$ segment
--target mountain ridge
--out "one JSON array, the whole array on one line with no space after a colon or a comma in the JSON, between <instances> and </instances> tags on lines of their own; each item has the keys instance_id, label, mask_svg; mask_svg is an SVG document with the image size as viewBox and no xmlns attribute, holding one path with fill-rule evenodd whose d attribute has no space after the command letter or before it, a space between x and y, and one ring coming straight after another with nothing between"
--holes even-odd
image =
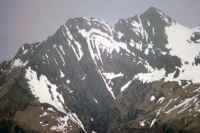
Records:
<instances>
[{"instance_id":1,"label":"mountain ridge","mask_svg":"<svg viewBox=\"0 0 200 133\"><path fill-rule=\"evenodd\" d=\"M0 122L5 122L0 126L0 130L13 130L17 132L16 128L25 132L65 132L76 133L80 132L103 133L128 133L133 131L138 133L165 132L192 132L196 133L200 131L198 127L198 121L200 107L199 98L199 77L197 76L199 71L199 56L200 52L198 44L199 36L198 32L194 31L179 24L158 9L151 7L142 15L120 20L112 27L105 23L94 18L89 19L81 17L70 19L56 31L56 33L49 37L44 41L33 44L24 44L19 50L16 55L11 61L0 64L0 105ZM11 120L10 128L5 128ZM22 101L17 97L23 97ZM11 111L5 113L6 109ZM32 119L33 123L29 123Z\"/></svg>"}]
</instances>

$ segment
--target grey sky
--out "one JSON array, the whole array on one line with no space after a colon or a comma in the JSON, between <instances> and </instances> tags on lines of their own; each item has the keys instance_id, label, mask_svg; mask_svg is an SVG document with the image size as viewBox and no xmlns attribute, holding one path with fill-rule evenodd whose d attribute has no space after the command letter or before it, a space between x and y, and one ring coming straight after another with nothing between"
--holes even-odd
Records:
<instances>
[{"instance_id":1,"label":"grey sky","mask_svg":"<svg viewBox=\"0 0 200 133\"><path fill-rule=\"evenodd\" d=\"M68 18L81 16L92 17L103 19L109 23L112 24L120 18L125 18L130 16L134 16L135 14L139 14L146 10L149 6L154 6L162 10L170 16L179 22L189 27L193 27L200 24L200 18L199 14L200 10L200 0L0 0L0 62L3 60L13 56L21 44L28 42L30 43L38 41L43 40L49 35L55 32L58 27L65 22Z\"/></svg>"}]
</instances>

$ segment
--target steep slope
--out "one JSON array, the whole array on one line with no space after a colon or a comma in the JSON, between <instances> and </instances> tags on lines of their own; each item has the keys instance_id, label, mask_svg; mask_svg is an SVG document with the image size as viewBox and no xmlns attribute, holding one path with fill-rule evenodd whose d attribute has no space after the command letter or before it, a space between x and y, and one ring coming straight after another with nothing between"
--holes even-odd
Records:
<instances>
[{"instance_id":1,"label":"steep slope","mask_svg":"<svg viewBox=\"0 0 200 133\"><path fill-rule=\"evenodd\" d=\"M199 32L199 28L190 29L177 23L164 13L158 9L151 7L145 13L129 18L119 20L113 28L104 22L96 19L78 18L70 19L57 30L55 34L47 38L47 40L33 44L24 44L19 50L16 55L11 61L2 63L0 67L0 124L0 131L7 130L14 132L24 131L25 132L89 132L108 133L151 132L161 133L164 132L199 132L198 123L199 112L200 108L199 104L199 59L200 53Z\"/></svg>"},{"instance_id":2,"label":"steep slope","mask_svg":"<svg viewBox=\"0 0 200 133\"><path fill-rule=\"evenodd\" d=\"M123 91L123 95L116 103L114 110L117 114L122 114L115 120L119 122L114 123L114 130L111 132L129 132L133 131L138 132L199 132L198 125L199 121L198 116L199 118L199 96L198 92L199 86L199 68L198 61L200 46L196 40L198 34L198 30L190 29L183 26L172 20L158 9L150 8L149 10L140 16L136 16L125 20L120 20L116 27L117 32L121 35L119 40L128 43L132 48L133 52L138 54L137 57L144 59L147 63L147 71L134 75L132 80L128 84L128 88ZM145 89L145 92L141 91ZM152 25L152 21L154 21Z\"/></svg>"}]
</instances>

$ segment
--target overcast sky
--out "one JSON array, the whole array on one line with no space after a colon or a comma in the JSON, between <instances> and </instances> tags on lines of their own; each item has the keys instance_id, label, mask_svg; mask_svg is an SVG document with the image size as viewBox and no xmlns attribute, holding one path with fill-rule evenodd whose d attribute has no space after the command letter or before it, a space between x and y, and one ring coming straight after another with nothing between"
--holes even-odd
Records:
<instances>
[{"instance_id":1,"label":"overcast sky","mask_svg":"<svg viewBox=\"0 0 200 133\"><path fill-rule=\"evenodd\" d=\"M65 23L68 18L75 17L83 16L88 17L94 17L103 19L111 24L115 23L119 18L125 18L136 14L140 14L146 10L149 6L154 6L162 10L170 16L179 22L189 27L193 27L200 24L200 0L0 0L0 62L13 56L16 52L20 45L24 43L29 42L29 43L43 40L49 35L53 34L60 25Z\"/></svg>"}]
</instances>

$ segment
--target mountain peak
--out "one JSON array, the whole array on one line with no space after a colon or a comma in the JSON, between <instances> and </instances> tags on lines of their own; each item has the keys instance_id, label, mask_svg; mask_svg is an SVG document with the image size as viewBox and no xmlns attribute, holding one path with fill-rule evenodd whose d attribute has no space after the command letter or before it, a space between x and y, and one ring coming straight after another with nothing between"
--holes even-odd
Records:
<instances>
[{"instance_id":1,"label":"mountain peak","mask_svg":"<svg viewBox=\"0 0 200 133\"><path fill-rule=\"evenodd\" d=\"M153 13L161 14L165 14L163 11L158 8L152 6L148 8L143 14L148 13L150 13L155 14Z\"/></svg>"},{"instance_id":2,"label":"mountain peak","mask_svg":"<svg viewBox=\"0 0 200 133\"><path fill-rule=\"evenodd\" d=\"M151 6L146 10L149 11L147 10L158 11L162 11L158 8L153 6Z\"/></svg>"},{"instance_id":3,"label":"mountain peak","mask_svg":"<svg viewBox=\"0 0 200 133\"><path fill-rule=\"evenodd\" d=\"M83 17L74 17L76 18L71 18L68 20L67 21L65 25L69 28L69 30L77 29L78 27L78 30L83 29L87 30L88 31L92 29L98 29L109 34L110 36L112 33L112 29L110 25L104 21L103 20L92 17L91 18Z\"/></svg>"},{"instance_id":4,"label":"mountain peak","mask_svg":"<svg viewBox=\"0 0 200 133\"><path fill-rule=\"evenodd\" d=\"M166 24L164 25L169 25L175 20L171 20L173 19L166 14L166 13L159 9L155 7L152 7L148 8L142 15L141 13L141 18L142 18L154 21L154 22L157 21L161 21L159 22Z\"/></svg>"},{"instance_id":5,"label":"mountain peak","mask_svg":"<svg viewBox=\"0 0 200 133\"><path fill-rule=\"evenodd\" d=\"M157 133L169 131L166 127L170 126L174 127L174 132L185 131L175 127L178 127L190 130L196 129L200 133L199 123L199 119L195 119L200 116L199 112L200 108L199 84L200 64L200 33L193 33L190 42L191 30L181 25L172 23L171 18L155 7L151 7L141 15L119 20L115 25L114 29L101 19L81 17L71 18L57 30L55 34L49 37L45 41L32 44L24 44L20 49L16 56L11 61L0 64L0 106L0 133L1 131L1 119L7 116L17 123L13 125L21 125L25 129L30 126L35 126L30 128L37 132L45 131L50 132L68 132L73 133L81 131L104 133L156 132ZM193 116L195 120L190 120ZM27 126L23 125L23 120ZM184 120L183 124L180 123Z\"/></svg>"}]
</instances>

